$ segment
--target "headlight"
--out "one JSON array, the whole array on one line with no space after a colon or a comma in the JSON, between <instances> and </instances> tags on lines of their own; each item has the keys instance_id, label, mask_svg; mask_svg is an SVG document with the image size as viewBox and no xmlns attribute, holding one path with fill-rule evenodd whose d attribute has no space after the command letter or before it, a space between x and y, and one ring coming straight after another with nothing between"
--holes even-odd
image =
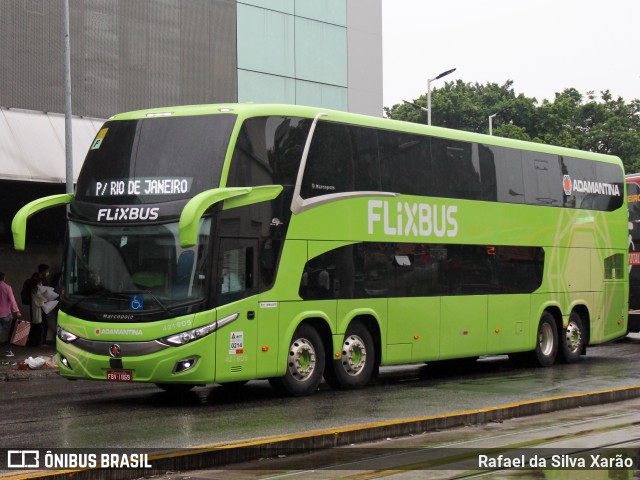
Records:
<instances>
[{"instance_id":1,"label":"headlight","mask_svg":"<svg viewBox=\"0 0 640 480\"><path fill-rule=\"evenodd\" d=\"M214 332L218 329L234 321L239 317L239 313L234 313L234 314L209 324L160 339L161 342L176 346L184 345L190 342L204 337Z\"/></svg>"},{"instance_id":2,"label":"headlight","mask_svg":"<svg viewBox=\"0 0 640 480\"><path fill-rule=\"evenodd\" d=\"M57 326L57 335L62 341L66 343L70 343L76 340L78 337L70 332L67 331L63 329L59 326Z\"/></svg>"}]
</instances>

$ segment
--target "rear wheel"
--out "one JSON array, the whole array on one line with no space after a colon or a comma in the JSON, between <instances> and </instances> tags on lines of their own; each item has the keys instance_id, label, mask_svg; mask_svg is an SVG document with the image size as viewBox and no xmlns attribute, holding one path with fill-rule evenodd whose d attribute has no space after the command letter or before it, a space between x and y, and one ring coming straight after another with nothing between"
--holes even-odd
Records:
<instances>
[{"instance_id":1,"label":"rear wheel","mask_svg":"<svg viewBox=\"0 0 640 480\"><path fill-rule=\"evenodd\" d=\"M344 338L341 353L341 358L337 360L328 359L327 366L325 370L325 379L329 385L335 388L348 389L355 389L363 387L368 383L374 371L375 355L375 349L372 335L366 327L360 322L353 322L348 328Z\"/></svg>"},{"instance_id":2,"label":"rear wheel","mask_svg":"<svg viewBox=\"0 0 640 480\"><path fill-rule=\"evenodd\" d=\"M325 351L319 334L314 328L306 324L302 324L296 330L291 341L288 354L287 371L283 377L269 379L270 384L279 391L294 396L302 396L311 394L316 390L322 379L325 362Z\"/></svg>"},{"instance_id":3,"label":"rear wheel","mask_svg":"<svg viewBox=\"0 0 640 480\"><path fill-rule=\"evenodd\" d=\"M580 315L576 312L572 312L569 318L569 322L566 328L562 330L560 341L560 348L561 358L564 363L574 363L579 360L585 345L585 334L582 321Z\"/></svg>"}]
</instances>

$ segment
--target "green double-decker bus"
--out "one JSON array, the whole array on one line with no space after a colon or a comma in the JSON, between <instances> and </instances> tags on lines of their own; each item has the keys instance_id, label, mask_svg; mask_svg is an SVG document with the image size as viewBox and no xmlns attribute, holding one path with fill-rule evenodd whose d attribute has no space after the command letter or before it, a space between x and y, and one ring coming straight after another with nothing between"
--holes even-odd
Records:
<instances>
[{"instance_id":1,"label":"green double-decker bus","mask_svg":"<svg viewBox=\"0 0 640 480\"><path fill-rule=\"evenodd\" d=\"M60 372L64 378L154 383L170 391L205 384L236 384L254 379L269 379L272 385L293 396L313 393L323 378L334 388L364 387L380 366L474 358L505 353L516 361L547 367L557 362L576 362L589 346L627 334L628 280L627 208L622 164L616 157L335 111L288 105L229 104L164 108L120 114L108 119L91 145L79 177L75 195L57 195L32 202L17 213L12 226L16 248L24 249L27 218L41 209L68 204L68 227L57 337Z\"/></svg>"}]
</instances>

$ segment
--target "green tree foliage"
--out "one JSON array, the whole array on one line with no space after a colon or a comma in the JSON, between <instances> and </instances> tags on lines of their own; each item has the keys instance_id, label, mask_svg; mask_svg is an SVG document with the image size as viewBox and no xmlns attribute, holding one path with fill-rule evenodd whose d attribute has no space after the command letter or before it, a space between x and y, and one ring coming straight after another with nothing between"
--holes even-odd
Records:
<instances>
[{"instance_id":1,"label":"green tree foliage","mask_svg":"<svg viewBox=\"0 0 640 480\"><path fill-rule=\"evenodd\" d=\"M501 85L494 83L481 84L456 81L446 82L443 87L432 89L432 125L488 134L490 115L496 114L492 122L494 135L616 155L621 158L628 173L640 171L640 100L635 99L628 103L621 97L614 98L609 91L603 91L598 98L592 91L584 95L574 88L569 88L557 93L553 101L544 100L540 105L536 98L515 94L511 79ZM426 111L404 103L384 108L387 118L427 124L427 115ZM427 97L426 93L412 102L427 109Z\"/></svg>"}]
</instances>

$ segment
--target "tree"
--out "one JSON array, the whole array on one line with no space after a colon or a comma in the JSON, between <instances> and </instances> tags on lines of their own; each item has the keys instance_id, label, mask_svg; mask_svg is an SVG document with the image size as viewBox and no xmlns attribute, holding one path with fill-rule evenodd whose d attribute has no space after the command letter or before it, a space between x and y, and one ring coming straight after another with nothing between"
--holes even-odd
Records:
<instances>
[{"instance_id":1,"label":"tree","mask_svg":"<svg viewBox=\"0 0 640 480\"><path fill-rule=\"evenodd\" d=\"M494 83L481 84L456 81L446 82L443 88L432 90L432 123L437 126L488 134L488 116L497 114L493 120L493 135L574 148L620 156L628 172L640 171L640 100L636 99L627 104L622 97L614 99L609 91L601 91L599 99L592 91L584 95L572 87L556 94L553 101L544 100L540 105L536 98L514 93L512 80L508 80L502 85ZM408 104L398 104L384 109L387 118L427 124L427 113ZM426 108L427 97L426 93L413 102Z\"/></svg>"}]
</instances>

